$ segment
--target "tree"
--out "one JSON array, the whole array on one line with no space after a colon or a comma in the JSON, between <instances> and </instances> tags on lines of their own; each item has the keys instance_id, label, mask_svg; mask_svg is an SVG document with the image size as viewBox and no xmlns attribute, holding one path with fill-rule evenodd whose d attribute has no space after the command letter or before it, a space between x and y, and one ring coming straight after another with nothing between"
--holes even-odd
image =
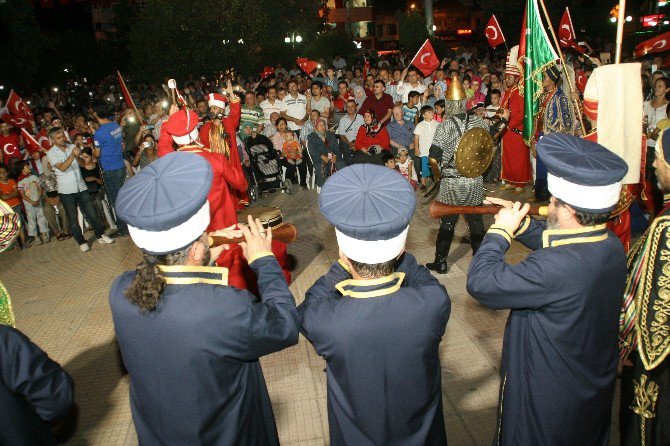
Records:
<instances>
[{"instance_id":1,"label":"tree","mask_svg":"<svg viewBox=\"0 0 670 446\"><path fill-rule=\"evenodd\" d=\"M40 63L39 51L42 46L43 38L36 20L32 3L24 0L8 0L0 3L0 41L2 42L3 56L0 65L0 83L16 88L28 88L32 83L37 73Z\"/></svg>"},{"instance_id":2,"label":"tree","mask_svg":"<svg viewBox=\"0 0 670 446\"><path fill-rule=\"evenodd\" d=\"M141 78L153 81L167 77L182 79L188 74L211 74L217 71L233 67L242 74L257 74L262 67L293 56L283 41L288 32L299 32L306 45L322 26L317 13L322 0L285 0L279 9L275 0L259 0L252 2L244 0L151 0L138 16L129 35L129 48L133 71Z\"/></svg>"},{"instance_id":3,"label":"tree","mask_svg":"<svg viewBox=\"0 0 670 446\"><path fill-rule=\"evenodd\" d=\"M425 17L419 12L414 11L406 13L400 10L396 12L396 16L399 26L399 43L402 49L410 53L416 52L429 36L426 26Z\"/></svg>"}]
</instances>

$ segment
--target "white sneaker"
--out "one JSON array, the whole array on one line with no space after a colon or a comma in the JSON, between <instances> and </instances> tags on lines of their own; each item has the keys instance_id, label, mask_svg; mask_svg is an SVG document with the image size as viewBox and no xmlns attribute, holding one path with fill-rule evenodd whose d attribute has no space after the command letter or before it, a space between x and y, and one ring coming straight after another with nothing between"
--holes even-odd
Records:
<instances>
[{"instance_id":1,"label":"white sneaker","mask_svg":"<svg viewBox=\"0 0 670 446\"><path fill-rule=\"evenodd\" d=\"M90 251L90 246L86 243L79 245L80 249L82 252L86 252Z\"/></svg>"},{"instance_id":2,"label":"white sneaker","mask_svg":"<svg viewBox=\"0 0 670 446\"><path fill-rule=\"evenodd\" d=\"M115 242L115 240L111 239L111 238L104 234L99 238L98 239L98 243L105 244L111 244Z\"/></svg>"}]
</instances>

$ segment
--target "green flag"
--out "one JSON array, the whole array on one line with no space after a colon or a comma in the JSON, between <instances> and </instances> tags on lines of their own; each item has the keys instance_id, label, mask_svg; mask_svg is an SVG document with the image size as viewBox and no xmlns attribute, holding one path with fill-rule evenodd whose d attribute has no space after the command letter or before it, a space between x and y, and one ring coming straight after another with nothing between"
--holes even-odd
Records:
<instances>
[{"instance_id":1,"label":"green flag","mask_svg":"<svg viewBox=\"0 0 670 446\"><path fill-rule=\"evenodd\" d=\"M551 45L539 13L538 0L527 0L527 4L524 19L524 25L522 29L522 37L519 50L519 60L524 66L523 83L520 87L520 92L524 97L524 119L523 138L528 142L532 139L534 132L535 118L540 109L540 97L542 93L542 81L545 70L557 63L558 56Z\"/></svg>"}]
</instances>

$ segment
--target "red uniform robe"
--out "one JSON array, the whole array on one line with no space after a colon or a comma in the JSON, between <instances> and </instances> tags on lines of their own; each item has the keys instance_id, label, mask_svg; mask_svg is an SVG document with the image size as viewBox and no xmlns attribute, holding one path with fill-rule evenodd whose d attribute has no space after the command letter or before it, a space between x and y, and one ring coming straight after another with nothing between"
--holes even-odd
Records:
<instances>
[{"instance_id":1,"label":"red uniform robe","mask_svg":"<svg viewBox=\"0 0 670 446\"><path fill-rule=\"evenodd\" d=\"M502 108L510 110L510 114L509 121L501 142L501 179L514 186L523 187L532 180L532 173L529 154L529 148L525 143L522 136L523 128L524 106L524 101L518 90L518 86L514 86L511 90L506 91L502 103Z\"/></svg>"},{"instance_id":2,"label":"red uniform robe","mask_svg":"<svg viewBox=\"0 0 670 446\"><path fill-rule=\"evenodd\" d=\"M230 103L230 111L228 116L222 118L222 124L229 137L229 145L230 151L229 158L231 165L244 175L238 149L236 135L237 129L239 125L241 113L241 104L238 100ZM249 201L246 187L243 189L234 188L230 191L234 199L236 209L242 209L247 205L249 205ZM200 128L199 132L200 140L205 147L211 147L210 142L210 133L212 126L212 121L208 121Z\"/></svg>"},{"instance_id":3,"label":"red uniform robe","mask_svg":"<svg viewBox=\"0 0 670 446\"><path fill-rule=\"evenodd\" d=\"M180 151L195 153L205 158L210 164L213 170L212 187L208 195L208 200L210 204L210 223L206 232L210 232L230 227L238 223L235 202L228 186L242 190L246 190L247 184L246 179L241 170L235 169L230 161L223 154L213 153L199 146L181 146ZM224 251L216 260L217 265L228 269L228 285L242 289L246 289L257 295L257 279L255 274L248 264L239 245L231 244L229 250ZM290 283L291 275L287 268L288 262L286 245L282 242L272 240L272 250L284 273L287 283ZM164 142L159 145L158 156L164 156L173 150ZM168 133L161 131L161 140L167 141L171 138ZM234 149L231 145L231 154Z\"/></svg>"}]
</instances>

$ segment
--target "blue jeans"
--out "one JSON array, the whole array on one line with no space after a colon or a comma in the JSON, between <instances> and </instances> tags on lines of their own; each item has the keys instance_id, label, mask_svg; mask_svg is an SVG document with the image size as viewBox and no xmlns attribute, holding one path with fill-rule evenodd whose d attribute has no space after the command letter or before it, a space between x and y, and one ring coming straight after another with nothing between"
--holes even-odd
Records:
<instances>
[{"instance_id":1,"label":"blue jeans","mask_svg":"<svg viewBox=\"0 0 670 446\"><path fill-rule=\"evenodd\" d=\"M126 174L125 166L124 168L115 170L103 171L103 181L104 179L106 193L110 203L116 213L115 205L120 188L124 185ZM128 232L127 226L124 222L117 218L117 224L118 232Z\"/></svg>"},{"instance_id":2,"label":"blue jeans","mask_svg":"<svg viewBox=\"0 0 670 446\"><path fill-rule=\"evenodd\" d=\"M100 238L104 233L104 229L96 214L92 200L88 191L85 190L80 192L68 194L59 194L60 199L64 207L68 219L70 230L77 243L80 245L86 242L83 236L82 231L78 221L77 207L78 205L86 220L90 223L94 230L96 237Z\"/></svg>"}]
</instances>

